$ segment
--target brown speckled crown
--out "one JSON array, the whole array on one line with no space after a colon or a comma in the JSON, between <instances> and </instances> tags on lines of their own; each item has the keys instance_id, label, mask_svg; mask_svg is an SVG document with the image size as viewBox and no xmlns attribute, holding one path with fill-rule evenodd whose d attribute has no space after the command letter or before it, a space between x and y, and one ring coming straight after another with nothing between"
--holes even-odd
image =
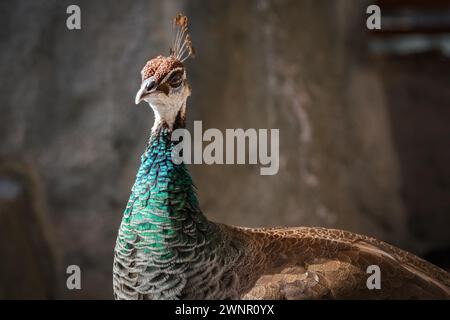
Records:
<instances>
[{"instance_id":1,"label":"brown speckled crown","mask_svg":"<svg viewBox=\"0 0 450 320\"><path fill-rule=\"evenodd\" d=\"M166 57L160 55L153 59L149 60L141 71L142 79L143 81L154 75L156 81L159 83L169 72L175 68L180 67L184 68L183 62L188 58L194 56L195 51L192 45L192 41L190 36L188 33L188 18L180 13L174 18L173 23L174 29L176 29L174 41L172 46L170 49L170 55Z\"/></svg>"},{"instance_id":2,"label":"brown speckled crown","mask_svg":"<svg viewBox=\"0 0 450 320\"><path fill-rule=\"evenodd\" d=\"M141 72L142 80L145 80L152 76L154 76L157 83L159 83L169 72L175 68L180 67L184 67L183 63L174 57L173 56L165 57L160 55L155 58L148 61L144 67Z\"/></svg>"}]
</instances>

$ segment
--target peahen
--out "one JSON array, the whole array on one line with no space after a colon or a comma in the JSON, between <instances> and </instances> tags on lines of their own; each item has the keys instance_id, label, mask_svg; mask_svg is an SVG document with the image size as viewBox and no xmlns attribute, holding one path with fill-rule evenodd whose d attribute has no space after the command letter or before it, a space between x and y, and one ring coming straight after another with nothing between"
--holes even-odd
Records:
<instances>
[{"instance_id":1,"label":"peahen","mask_svg":"<svg viewBox=\"0 0 450 320\"><path fill-rule=\"evenodd\" d=\"M141 164L119 230L115 250L113 269L113 286L115 299L294 299L349 298L437 298L448 299L450 295L450 278L447 272L414 255L372 238L339 230L303 227L293 228L246 228L229 226L209 221L201 212L193 183L185 164L175 164L172 158L172 151L176 143L170 140L172 131L185 126L186 101L190 91L183 61L193 54L191 40L187 32L187 18L179 14L174 20L177 32L169 57L159 56L147 62L142 71L142 83L135 100L136 104L144 100L154 109L155 121L147 147L141 158ZM381 288L370 290L367 285L367 268L372 265L378 266L381 273Z\"/></svg>"}]
</instances>

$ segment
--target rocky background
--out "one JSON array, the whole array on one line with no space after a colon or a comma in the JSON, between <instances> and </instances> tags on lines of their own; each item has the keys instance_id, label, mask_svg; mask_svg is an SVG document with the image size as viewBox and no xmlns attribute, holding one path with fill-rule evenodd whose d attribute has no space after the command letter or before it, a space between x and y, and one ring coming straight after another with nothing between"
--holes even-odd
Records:
<instances>
[{"instance_id":1,"label":"rocky background","mask_svg":"<svg viewBox=\"0 0 450 320\"><path fill-rule=\"evenodd\" d=\"M140 70L149 57L168 52L172 37L171 19L180 10L188 15L197 57L187 63L193 94L189 101L188 126L195 120L203 120L203 128L280 128L280 170L276 176L259 176L259 165L191 165L190 169L196 182L203 211L215 221L244 226L283 226L312 225L340 228L377 237L421 255L444 267L448 267L450 253L450 151L448 145L450 134L450 58L440 52L397 56L375 53L368 50L372 35L365 29L367 1L290 0L256 1L106 1L6 0L0 3L0 298L112 298L112 262L116 233L153 120L152 110L143 104L135 106L133 101L140 82ZM81 6L82 30L70 31L66 28L66 8L70 3ZM74 263L82 269L82 290L66 289L66 268Z\"/></svg>"}]
</instances>

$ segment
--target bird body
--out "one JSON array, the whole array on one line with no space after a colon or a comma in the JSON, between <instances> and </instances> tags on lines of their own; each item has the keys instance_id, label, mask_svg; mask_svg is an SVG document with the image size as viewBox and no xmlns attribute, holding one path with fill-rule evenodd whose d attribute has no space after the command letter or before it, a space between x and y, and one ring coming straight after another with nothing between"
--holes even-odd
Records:
<instances>
[{"instance_id":1,"label":"bird body","mask_svg":"<svg viewBox=\"0 0 450 320\"><path fill-rule=\"evenodd\" d=\"M194 51L187 32L187 18L180 15L174 20L179 29L169 58L160 56L149 61L142 71L142 84L136 96L136 104L145 99L155 111L155 123L146 149L141 158L141 164L120 227L116 243L113 268L113 286L115 299L251 299L388 298L450 298L450 278L447 272L407 252L372 238L339 230L303 227L295 228L245 228L229 226L210 221L202 214L191 177L184 163L174 163L172 156L176 143L170 137L175 129L184 127L187 97L191 94L182 62ZM374 265L380 268L381 288L370 290L367 284L368 267ZM190 54L182 56L187 49Z\"/></svg>"}]
</instances>

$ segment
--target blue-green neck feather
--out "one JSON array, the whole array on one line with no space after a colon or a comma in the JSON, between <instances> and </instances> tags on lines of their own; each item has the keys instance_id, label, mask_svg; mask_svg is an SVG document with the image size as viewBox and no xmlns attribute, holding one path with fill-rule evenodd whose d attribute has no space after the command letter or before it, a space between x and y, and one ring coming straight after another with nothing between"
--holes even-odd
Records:
<instances>
[{"instance_id":1,"label":"blue-green neck feather","mask_svg":"<svg viewBox=\"0 0 450 320\"><path fill-rule=\"evenodd\" d=\"M172 151L176 143L170 139L171 131L165 127L161 127L152 134L147 148L141 159L141 163L129 201L125 210L121 228L121 247L125 250L135 247L137 249L143 249L144 254L148 254L160 262L181 261L184 254L189 254L185 248L203 245L207 236L209 223L200 211L197 196L194 189L193 183L185 164L175 164L172 160Z\"/></svg>"}]
</instances>

